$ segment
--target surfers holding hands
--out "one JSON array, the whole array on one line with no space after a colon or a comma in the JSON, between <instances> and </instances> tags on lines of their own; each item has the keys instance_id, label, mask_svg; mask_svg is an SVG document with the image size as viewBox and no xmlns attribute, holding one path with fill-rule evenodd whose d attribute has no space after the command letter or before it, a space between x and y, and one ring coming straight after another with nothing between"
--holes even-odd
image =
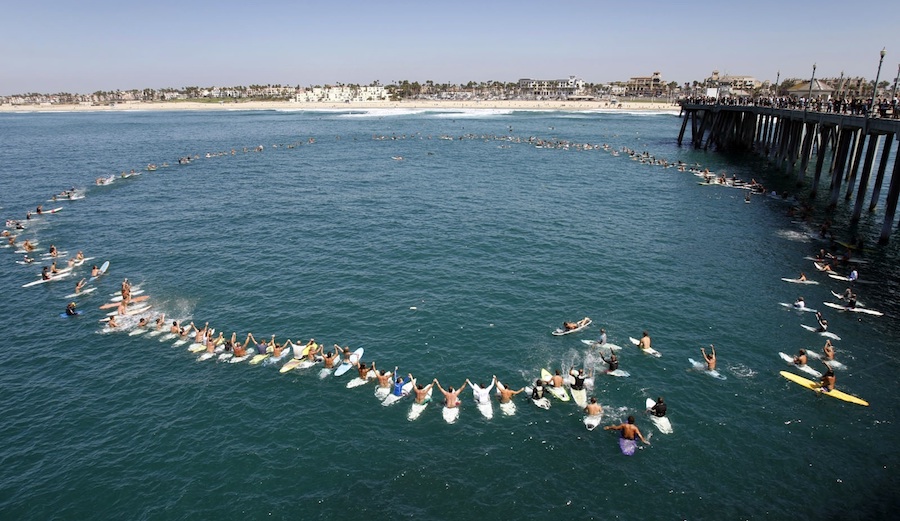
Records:
<instances>
[{"instance_id":1,"label":"surfers holding hands","mask_svg":"<svg viewBox=\"0 0 900 521\"><path fill-rule=\"evenodd\" d=\"M445 406L448 408L453 408L458 407L461 403L458 397L459 395L468 383L468 378L457 390L451 385L447 391L443 388L437 378L434 378L432 383L437 385L439 390L445 395Z\"/></svg>"}]
</instances>

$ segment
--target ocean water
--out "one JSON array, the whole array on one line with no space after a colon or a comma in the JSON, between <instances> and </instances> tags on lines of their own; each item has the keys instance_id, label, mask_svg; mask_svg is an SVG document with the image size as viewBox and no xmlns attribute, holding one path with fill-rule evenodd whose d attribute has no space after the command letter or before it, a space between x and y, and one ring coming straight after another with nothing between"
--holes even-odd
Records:
<instances>
[{"instance_id":1,"label":"ocean water","mask_svg":"<svg viewBox=\"0 0 900 521\"><path fill-rule=\"evenodd\" d=\"M793 221L783 201L758 196L745 205L743 190L700 186L690 173L648 165L598 148L579 150L576 143L606 144L764 181L777 190L795 190L792 181L759 159L700 152L674 145L681 120L672 114L463 111L337 111L319 112L238 111L92 114L1 114L0 209L6 218L21 218L38 204L64 210L31 221L22 237L112 263L94 293L77 298L82 317L59 319L78 277L22 289L41 269L17 264L12 249L0 249L0 312L3 336L0 471L0 516L4 519L461 519L466 518L683 519L886 518L898 507L898 312L898 242L875 248L881 214L865 216L858 230L870 243L861 268L860 300L884 317L842 314L821 304L843 285L818 273L804 257L830 245L815 238L815 224L828 216L819 208L811 224ZM520 394L515 416L481 417L467 388L458 422L446 424L435 402L416 421L407 421L410 400L384 408L373 395L374 385L347 389L348 377L319 379L317 368L280 374L277 366L200 362L184 348L142 336L102 332L98 308L126 277L146 291L154 313L205 323L227 333L365 347L364 360L446 386L497 378L516 388L532 383L542 368L600 367L582 342L606 328L629 379L597 374L592 392L604 407L604 425L617 424L631 414L650 443L630 458L619 453L615 432L585 430L575 404L554 401L550 410L539 410ZM817 395L781 378L779 352L820 351L825 339L800 327L816 319L778 305L801 297L828 317L845 370L837 371L838 387L872 403L863 407ZM674 433L661 434L643 412L645 399L665 396ZM693 370L687 359L715 343L723 381ZM550 334L563 320L594 319L587 332L561 337ZM645 356L629 344L647 329L661 358ZM72 186L86 189L85 200L51 203L49 196ZM95 187L93 179L134 169L142 175ZM849 238L843 205L832 216L839 239ZM820 285L800 286L781 281L803 271ZM539 148L527 142L531 137L571 145ZM190 165L177 165L178 157L199 155ZM172 165L146 173L147 163Z\"/></svg>"}]
</instances>

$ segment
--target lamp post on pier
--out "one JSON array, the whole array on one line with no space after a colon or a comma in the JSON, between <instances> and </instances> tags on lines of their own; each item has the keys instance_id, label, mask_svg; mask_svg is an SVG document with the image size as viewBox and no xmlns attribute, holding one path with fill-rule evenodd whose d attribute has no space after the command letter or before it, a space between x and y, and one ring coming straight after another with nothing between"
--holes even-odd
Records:
<instances>
[{"instance_id":1,"label":"lamp post on pier","mask_svg":"<svg viewBox=\"0 0 900 521\"><path fill-rule=\"evenodd\" d=\"M804 108L805 111L811 103L811 95L813 83L815 75L816 67L815 62L812 69L812 74L809 85L808 94Z\"/></svg>"},{"instance_id":2,"label":"lamp post on pier","mask_svg":"<svg viewBox=\"0 0 900 521\"><path fill-rule=\"evenodd\" d=\"M880 76L880 72L884 58L886 54L886 48L883 48L880 52L880 58L878 67L873 88L873 92L871 101L869 109L867 112L866 117L868 118L869 113L874 110L875 106L875 100L877 91L878 81Z\"/></svg>"},{"instance_id":3,"label":"lamp post on pier","mask_svg":"<svg viewBox=\"0 0 900 521\"><path fill-rule=\"evenodd\" d=\"M777 71L775 86L775 93L776 99L778 95L778 91L780 76L780 70Z\"/></svg>"}]
</instances>

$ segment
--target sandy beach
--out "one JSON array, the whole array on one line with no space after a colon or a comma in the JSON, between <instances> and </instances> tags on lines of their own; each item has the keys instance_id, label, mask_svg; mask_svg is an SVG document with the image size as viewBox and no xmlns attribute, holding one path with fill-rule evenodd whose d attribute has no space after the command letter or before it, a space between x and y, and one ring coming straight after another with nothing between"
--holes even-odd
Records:
<instances>
[{"instance_id":1,"label":"sandy beach","mask_svg":"<svg viewBox=\"0 0 900 521\"><path fill-rule=\"evenodd\" d=\"M593 102L583 101L521 101L499 100L464 101L444 101L416 100L395 102L321 103L280 101L204 102L177 101L163 102L124 102L107 105L69 104L14 105L8 104L0 105L0 112L94 112L127 111L268 110L371 110L377 109L444 110L460 110L479 109L502 110L595 111L631 111L676 112L680 109L677 104L662 102L622 102L615 104L604 101Z\"/></svg>"}]
</instances>

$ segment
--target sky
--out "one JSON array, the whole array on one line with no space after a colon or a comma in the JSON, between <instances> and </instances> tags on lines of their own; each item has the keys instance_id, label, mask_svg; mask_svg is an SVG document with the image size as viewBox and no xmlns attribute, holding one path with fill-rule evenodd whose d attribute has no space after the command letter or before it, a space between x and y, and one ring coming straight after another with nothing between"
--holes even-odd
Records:
<instances>
[{"instance_id":1,"label":"sky","mask_svg":"<svg viewBox=\"0 0 900 521\"><path fill-rule=\"evenodd\" d=\"M488 81L515 82L521 78L556 79L574 76L592 84L618 81L659 71L665 83L704 80L715 69L725 74L753 76L761 81L792 78L808 79L816 63L816 77L875 77L881 48L887 48L880 80L894 81L900 62L900 1L880 0L855 4L825 0L719 2L697 1L665 2L547 1L309 0L216 1L199 0L132 2L48 0L41 2L9 2L0 12L0 96L27 93L91 93L97 91L267 84L302 85L394 83L401 80L455 84Z\"/></svg>"}]
</instances>

